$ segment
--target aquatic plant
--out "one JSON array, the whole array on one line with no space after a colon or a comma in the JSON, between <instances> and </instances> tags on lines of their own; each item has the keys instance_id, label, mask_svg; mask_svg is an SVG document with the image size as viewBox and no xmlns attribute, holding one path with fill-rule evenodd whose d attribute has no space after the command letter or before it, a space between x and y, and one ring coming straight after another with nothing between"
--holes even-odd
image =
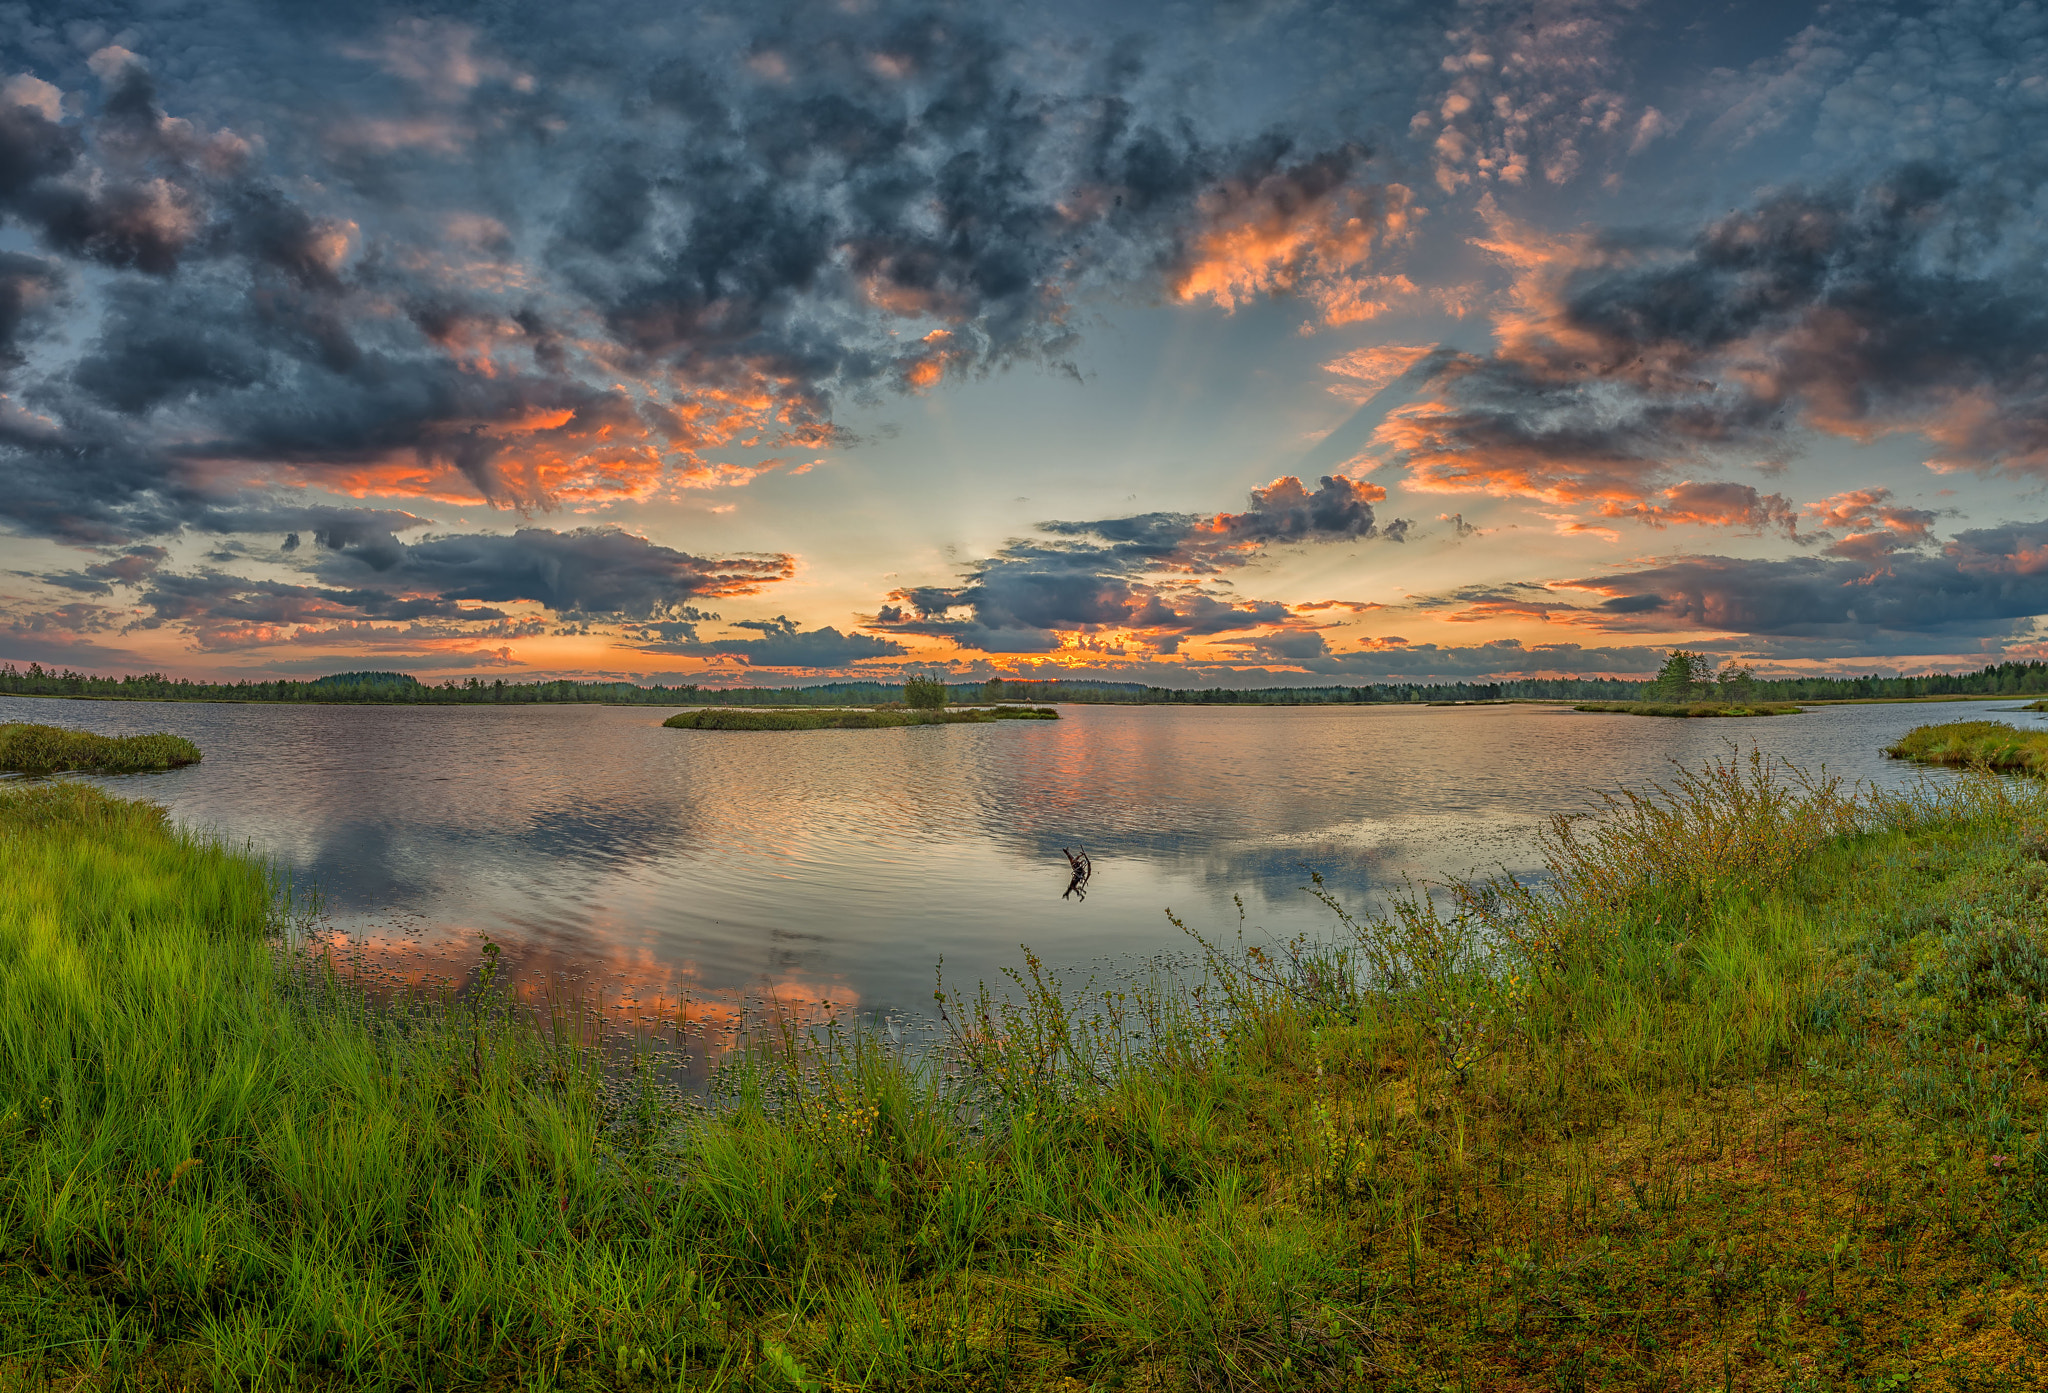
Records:
<instances>
[{"instance_id":1,"label":"aquatic plant","mask_svg":"<svg viewBox=\"0 0 2048 1393\"><path fill-rule=\"evenodd\" d=\"M126 773L164 770L200 762L202 752L186 738L166 734L114 737L38 724L0 723L0 770L33 774L73 771L100 773Z\"/></svg>"}]
</instances>

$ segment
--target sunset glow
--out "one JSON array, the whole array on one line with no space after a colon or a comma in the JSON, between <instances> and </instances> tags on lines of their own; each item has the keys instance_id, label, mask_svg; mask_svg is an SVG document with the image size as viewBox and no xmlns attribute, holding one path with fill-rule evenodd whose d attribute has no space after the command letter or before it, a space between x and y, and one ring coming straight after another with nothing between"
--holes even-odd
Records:
<instances>
[{"instance_id":1,"label":"sunset glow","mask_svg":"<svg viewBox=\"0 0 2048 1393\"><path fill-rule=\"evenodd\" d=\"M756 12L362 13L250 24L225 11L141 12L0 38L0 657L45 665L235 679L379 666L420 675L784 684L937 667L962 680L1049 672L1185 686L1463 679L1556 672L1555 633L1600 635L1561 671L1642 677L1677 643L1770 670L1940 670L2035 653L2048 600L2039 481L2048 467L2038 14L2024 7L1937 6L1895 26L1851 8L1774 10L1681 44L1670 6L1214 14L1168 27L1125 5L1055 25L979 11L797 5Z\"/></svg>"}]
</instances>

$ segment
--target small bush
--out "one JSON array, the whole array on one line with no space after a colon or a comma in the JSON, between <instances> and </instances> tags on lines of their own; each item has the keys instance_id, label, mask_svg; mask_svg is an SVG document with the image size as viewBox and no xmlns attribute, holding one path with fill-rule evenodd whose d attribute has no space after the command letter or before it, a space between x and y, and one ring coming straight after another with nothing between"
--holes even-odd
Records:
<instances>
[{"instance_id":1,"label":"small bush","mask_svg":"<svg viewBox=\"0 0 2048 1393\"><path fill-rule=\"evenodd\" d=\"M908 678L904 685L904 703L912 709L937 710L946 707L948 696L946 684L937 676L921 675Z\"/></svg>"}]
</instances>

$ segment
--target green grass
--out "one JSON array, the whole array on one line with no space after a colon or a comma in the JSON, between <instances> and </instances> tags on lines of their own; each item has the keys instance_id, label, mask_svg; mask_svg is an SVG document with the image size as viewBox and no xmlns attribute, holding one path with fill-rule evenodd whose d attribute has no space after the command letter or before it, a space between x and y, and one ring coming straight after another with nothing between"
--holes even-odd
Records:
<instances>
[{"instance_id":1,"label":"green grass","mask_svg":"<svg viewBox=\"0 0 2048 1393\"><path fill-rule=\"evenodd\" d=\"M1597 702L1576 704L1573 709L1578 711L1626 714L1642 716L1693 718L1739 718L1798 714L1802 707L1794 703L1699 701L1695 702Z\"/></svg>"},{"instance_id":2,"label":"green grass","mask_svg":"<svg viewBox=\"0 0 2048 1393\"><path fill-rule=\"evenodd\" d=\"M1408 902L1382 921L1334 913L1325 942L1208 941L1204 971L1064 990L1028 956L1006 992L947 992L944 1058L902 1057L850 1025L778 1038L725 1063L716 1111L674 1111L646 1088L607 1086L573 1014L532 1014L502 992L381 1011L280 949L264 868L91 789L56 784L0 796L0 1386L180 1388L1271 1389L2036 1389L2048 1358L2047 993L2048 785L1967 776L1908 800L1800 778L1761 760L1723 762L1551 828L1547 887L1473 886L1454 903Z\"/></svg>"},{"instance_id":3,"label":"green grass","mask_svg":"<svg viewBox=\"0 0 2048 1393\"><path fill-rule=\"evenodd\" d=\"M0 723L0 770L38 775L68 771L119 773L160 771L199 762L202 752L188 740L167 734L115 737L37 724Z\"/></svg>"},{"instance_id":4,"label":"green grass","mask_svg":"<svg viewBox=\"0 0 2048 1393\"><path fill-rule=\"evenodd\" d=\"M667 728L732 731L847 729L867 729L925 725L982 723L1015 719L1058 720L1058 711L1044 708L999 706L956 710L848 709L810 708L789 710L720 707L681 712L662 722Z\"/></svg>"},{"instance_id":5,"label":"green grass","mask_svg":"<svg viewBox=\"0 0 2048 1393\"><path fill-rule=\"evenodd\" d=\"M2023 731L2003 722L1982 720L1923 725L1908 732L1884 751L1888 756L1924 764L1980 767L1991 771L2036 773L2048 772L2048 731Z\"/></svg>"}]
</instances>

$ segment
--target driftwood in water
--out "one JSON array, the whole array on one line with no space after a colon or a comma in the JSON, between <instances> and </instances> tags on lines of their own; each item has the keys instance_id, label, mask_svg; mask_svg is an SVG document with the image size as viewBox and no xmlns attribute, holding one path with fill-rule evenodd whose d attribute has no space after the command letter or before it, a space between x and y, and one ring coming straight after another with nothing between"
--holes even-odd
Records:
<instances>
[{"instance_id":1,"label":"driftwood in water","mask_svg":"<svg viewBox=\"0 0 2048 1393\"><path fill-rule=\"evenodd\" d=\"M1085 900L1088 884L1092 876L1092 861L1084 849L1073 851L1061 848L1072 869L1072 878L1062 898L1074 897Z\"/></svg>"}]
</instances>

